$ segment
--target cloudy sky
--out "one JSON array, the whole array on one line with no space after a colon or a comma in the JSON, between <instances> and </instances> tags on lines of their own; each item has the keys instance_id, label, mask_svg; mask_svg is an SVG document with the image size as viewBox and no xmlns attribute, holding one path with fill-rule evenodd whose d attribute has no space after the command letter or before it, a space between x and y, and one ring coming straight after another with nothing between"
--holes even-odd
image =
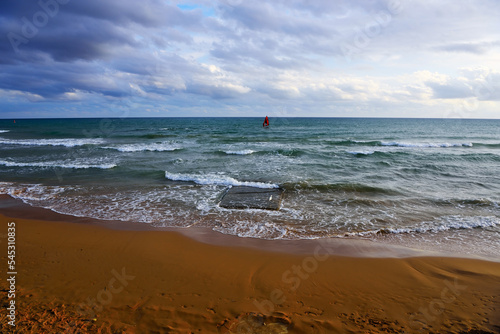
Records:
<instances>
[{"instance_id":1,"label":"cloudy sky","mask_svg":"<svg viewBox=\"0 0 500 334\"><path fill-rule=\"evenodd\" d=\"M500 0L260 0L210 0L188 1L154 0L0 0L0 118L45 117L76 117L261 116L265 114L275 117L311 116L344 117L387 117L500 118Z\"/></svg>"}]
</instances>

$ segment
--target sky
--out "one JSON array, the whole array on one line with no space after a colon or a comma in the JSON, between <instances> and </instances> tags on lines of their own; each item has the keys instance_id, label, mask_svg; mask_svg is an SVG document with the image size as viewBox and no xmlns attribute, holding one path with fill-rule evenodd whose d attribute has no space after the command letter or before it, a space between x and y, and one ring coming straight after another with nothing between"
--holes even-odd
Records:
<instances>
[{"instance_id":1,"label":"sky","mask_svg":"<svg viewBox=\"0 0 500 334\"><path fill-rule=\"evenodd\" d=\"M273 117L425 117L448 118L500 118L500 1L496 0L314 0L209 0L187 1L151 0L1 0L0 8L0 118L91 117L268 116Z\"/></svg>"}]
</instances>

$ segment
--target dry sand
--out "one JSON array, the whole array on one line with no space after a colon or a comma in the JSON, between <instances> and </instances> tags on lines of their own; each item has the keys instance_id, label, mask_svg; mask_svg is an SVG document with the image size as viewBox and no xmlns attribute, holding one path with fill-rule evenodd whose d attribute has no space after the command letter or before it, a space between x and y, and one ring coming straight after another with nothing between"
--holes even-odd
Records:
<instances>
[{"instance_id":1,"label":"dry sand","mask_svg":"<svg viewBox=\"0 0 500 334\"><path fill-rule=\"evenodd\" d=\"M30 219L37 210L15 215L6 207L0 209L0 221L2 313L1 317L3 333L10 329L6 313L8 287L5 275L7 264L7 222L16 222L16 325L19 333L283 333L500 333L500 263L474 259L434 257L377 258L338 256L350 250L334 241L254 242L244 247L236 246L238 238L224 236L214 237L218 244L204 243L173 231L147 231L110 229L86 220L79 223L61 221L68 217L51 214L50 221ZM369 255L371 245L367 244L359 251ZM276 245L284 247L276 252Z\"/></svg>"}]
</instances>

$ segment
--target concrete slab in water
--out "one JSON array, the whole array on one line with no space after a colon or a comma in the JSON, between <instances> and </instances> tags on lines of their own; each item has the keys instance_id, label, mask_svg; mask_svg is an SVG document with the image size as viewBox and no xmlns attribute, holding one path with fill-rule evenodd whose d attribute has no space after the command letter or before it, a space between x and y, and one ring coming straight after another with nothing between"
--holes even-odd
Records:
<instances>
[{"instance_id":1,"label":"concrete slab in water","mask_svg":"<svg viewBox=\"0 0 500 334\"><path fill-rule=\"evenodd\" d=\"M231 209L246 209L250 208L255 209L280 210L281 201L284 190L280 188L267 189L245 186L236 186L228 189L221 200L218 206Z\"/></svg>"}]
</instances>

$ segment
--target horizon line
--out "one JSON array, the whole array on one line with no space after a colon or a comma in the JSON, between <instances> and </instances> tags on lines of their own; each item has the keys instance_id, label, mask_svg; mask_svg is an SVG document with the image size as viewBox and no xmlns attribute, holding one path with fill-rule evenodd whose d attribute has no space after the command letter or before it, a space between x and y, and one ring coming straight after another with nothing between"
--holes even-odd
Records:
<instances>
[{"instance_id":1,"label":"horizon line","mask_svg":"<svg viewBox=\"0 0 500 334\"><path fill-rule=\"evenodd\" d=\"M46 120L55 119L140 119L155 119L178 118L261 118L267 116L271 118L294 118L301 119L299 118L314 119L422 119L451 120L500 120L500 118L486 118L452 117L392 117L386 116L382 117L374 116L306 116L273 116L265 115L263 116L131 116L121 117L117 116L109 117L32 117L10 118L0 118L0 120L37 120L48 119Z\"/></svg>"}]
</instances>

